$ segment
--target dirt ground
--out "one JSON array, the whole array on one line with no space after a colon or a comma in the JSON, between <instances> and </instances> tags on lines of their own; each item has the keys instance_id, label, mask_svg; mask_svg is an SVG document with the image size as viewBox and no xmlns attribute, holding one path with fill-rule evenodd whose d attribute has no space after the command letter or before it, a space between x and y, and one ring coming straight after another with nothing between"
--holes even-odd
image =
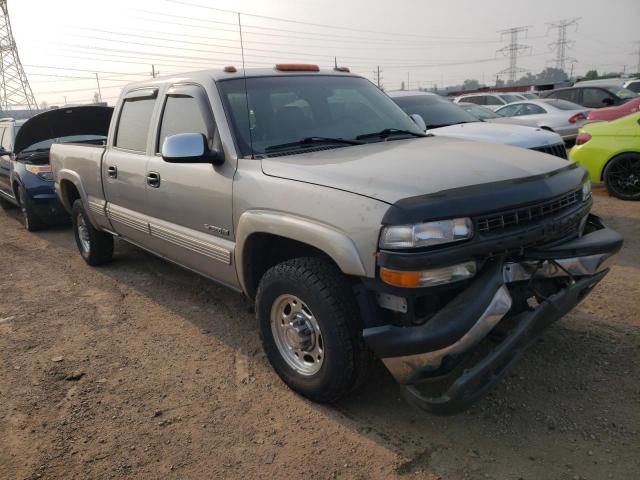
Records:
<instances>
[{"instance_id":1,"label":"dirt ground","mask_svg":"<svg viewBox=\"0 0 640 480\"><path fill-rule=\"evenodd\" d=\"M595 192L595 211L626 237L626 244L613 270L582 305L551 328L491 394L461 415L440 418L411 408L400 398L398 387L380 364L375 368L362 391L335 406L315 405L288 390L268 365L259 344L255 320L242 296L118 241L114 263L92 270L78 255L69 228L58 228L31 235L22 228L15 210L0 215L0 479L168 478L173 479L245 478L281 478L570 479L640 479L640 204L611 199L601 190Z\"/></svg>"}]
</instances>

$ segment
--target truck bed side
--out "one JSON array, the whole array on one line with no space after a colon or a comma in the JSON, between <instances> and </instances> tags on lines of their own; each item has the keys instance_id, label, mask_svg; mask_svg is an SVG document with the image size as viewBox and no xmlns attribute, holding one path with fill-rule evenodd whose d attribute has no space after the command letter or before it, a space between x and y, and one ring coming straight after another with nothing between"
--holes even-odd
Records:
<instances>
[{"instance_id":1,"label":"truck bed side","mask_svg":"<svg viewBox=\"0 0 640 480\"><path fill-rule=\"evenodd\" d=\"M75 200L80 198L87 207L88 213L92 222L95 226L110 229L110 225L105 214L105 200L102 181L102 163L105 147L92 145L66 143L68 144L54 144L51 149L50 156L50 161L55 181L56 191L65 209L70 211Z\"/></svg>"}]
</instances>

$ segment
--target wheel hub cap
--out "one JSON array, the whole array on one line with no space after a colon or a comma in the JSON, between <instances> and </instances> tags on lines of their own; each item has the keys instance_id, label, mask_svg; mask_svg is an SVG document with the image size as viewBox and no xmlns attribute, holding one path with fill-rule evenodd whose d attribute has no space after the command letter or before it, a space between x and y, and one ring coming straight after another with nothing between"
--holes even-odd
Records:
<instances>
[{"instance_id":1,"label":"wheel hub cap","mask_svg":"<svg viewBox=\"0 0 640 480\"><path fill-rule=\"evenodd\" d=\"M293 320L288 323L285 327L285 333L287 341L292 348L304 351L309 351L313 346L315 342L315 336L313 326L300 314L296 314Z\"/></svg>"},{"instance_id":2,"label":"wheel hub cap","mask_svg":"<svg viewBox=\"0 0 640 480\"><path fill-rule=\"evenodd\" d=\"M323 339L318 323L308 306L297 297L293 295L286 294L278 297L273 303L271 313L271 329L274 341L281 356L292 369L305 376L311 376L319 371L324 361Z\"/></svg>"},{"instance_id":3,"label":"wheel hub cap","mask_svg":"<svg viewBox=\"0 0 640 480\"><path fill-rule=\"evenodd\" d=\"M88 228L84 219L84 217L81 213L77 218L77 226L78 236L82 248L87 254L90 250L90 238Z\"/></svg>"}]
</instances>

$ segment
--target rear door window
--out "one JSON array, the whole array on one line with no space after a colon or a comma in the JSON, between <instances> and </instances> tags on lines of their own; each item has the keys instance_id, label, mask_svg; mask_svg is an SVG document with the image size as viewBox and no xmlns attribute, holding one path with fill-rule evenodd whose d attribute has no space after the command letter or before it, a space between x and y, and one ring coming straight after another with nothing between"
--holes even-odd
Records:
<instances>
[{"instance_id":1,"label":"rear door window","mask_svg":"<svg viewBox=\"0 0 640 480\"><path fill-rule=\"evenodd\" d=\"M537 105L533 104L522 104L522 113L519 114L522 115L530 115L543 114L547 113L543 108Z\"/></svg>"},{"instance_id":2,"label":"rear door window","mask_svg":"<svg viewBox=\"0 0 640 480\"><path fill-rule=\"evenodd\" d=\"M597 108L613 104L615 99L610 93L603 89L595 88L583 88L583 100L582 105L591 108ZM611 103L605 103L608 98Z\"/></svg>"},{"instance_id":3,"label":"rear door window","mask_svg":"<svg viewBox=\"0 0 640 480\"><path fill-rule=\"evenodd\" d=\"M486 100L485 106L486 105L493 106L497 106L505 104L498 98L493 96L488 96L484 97Z\"/></svg>"},{"instance_id":4,"label":"rear door window","mask_svg":"<svg viewBox=\"0 0 640 480\"><path fill-rule=\"evenodd\" d=\"M562 90L550 93L548 98L555 98L569 101L575 103L579 103L580 97L579 93L579 89L569 89L567 90Z\"/></svg>"},{"instance_id":5,"label":"rear door window","mask_svg":"<svg viewBox=\"0 0 640 480\"><path fill-rule=\"evenodd\" d=\"M471 103L478 105L484 105L484 97L482 96L472 96L468 97L462 97L460 101L462 102L466 102Z\"/></svg>"},{"instance_id":6,"label":"rear door window","mask_svg":"<svg viewBox=\"0 0 640 480\"><path fill-rule=\"evenodd\" d=\"M141 152L145 152L146 149L150 123L156 99L155 97L145 97L141 98L135 98L125 99L121 110L114 146L125 149Z\"/></svg>"}]
</instances>

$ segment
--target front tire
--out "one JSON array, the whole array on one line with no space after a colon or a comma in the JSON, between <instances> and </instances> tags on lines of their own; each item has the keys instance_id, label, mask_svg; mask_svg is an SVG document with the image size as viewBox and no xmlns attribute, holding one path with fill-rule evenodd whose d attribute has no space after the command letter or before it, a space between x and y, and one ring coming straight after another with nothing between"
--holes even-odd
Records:
<instances>
[{"instance_id":1,"label":"front tire","mask_svg":"<svg viewBox=\"0 0 640 480\"><path fill-rule=\"evenodd\" d=\"M22 184L18 188L18 200L22 214L24 226L28 231L33 232L38 231L44 228L45 224L35 211L26 190Z\"/></svg>"},{"instance_id":2,"label":"front tire","mask_svg":"<svg viewBox=\"0 0 640 480\"><path fill-rule=\"evenodd\" d=\"M73 203L72 210L72 222L75 240L81 254L86 263L92 266L96 266L111 261L113 254L114 243L112 235L95 229L89 220L81 200L79 199Z\"/></svg>"},{"instance_id":3,"label":"front tire","mask_svg":"<svg viewBox=\"0 0 640 480\"><path fill-rule=\"evenodd\" d=\"M278 264L267 271L261 279L256 298L256 312L263 347L271 364L280 377L290 388L313 401L325 403L337 401L360 384L364 380L370 357L362 338L362 326L352 290L344 275L330 262L316 258L298 258Z\"/></svg>"},{"instance_id":4,"label":"front tire","mask_svg":"<svg viewBox=\"0 0 640 480\"><path fill-rule=\"evenodd\" d=\"M5 199L0 196L0 208L2 208L4 210L9 210L17 207L11 202Z\"/></svg>"},{"instance_id":5,"label":"front tire","mask_svg":"<svg viewBox=\"0 0 640 480\"><path fill-rule=\"evenodd\" d=\"M640 155L631 153L620 155L609 161L604 170L603 179L609 195L624 200L640 200Z\"/></svg>"}]
</instances>

